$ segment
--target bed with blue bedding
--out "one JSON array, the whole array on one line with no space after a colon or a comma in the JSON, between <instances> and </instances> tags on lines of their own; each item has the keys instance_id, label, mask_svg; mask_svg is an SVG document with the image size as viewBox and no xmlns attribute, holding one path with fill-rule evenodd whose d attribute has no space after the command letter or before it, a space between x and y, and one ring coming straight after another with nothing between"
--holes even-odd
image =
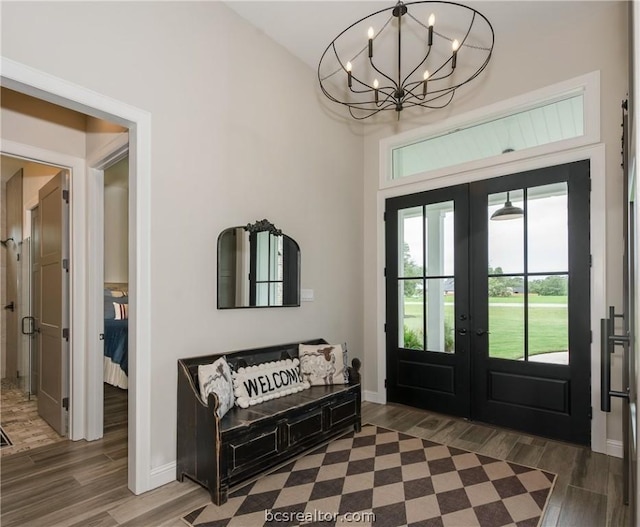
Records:
<instances>
[{"instance_id":1,"label":"bed with blue bedding","mask_svg":"<svg viewBox=\"0 0 640 527\"><path fill-rule=\"evenodd\" d=\"M105 288L104 297L104 381L123 389L128 389L128 298L126 290Z\"/></svg>"}]
</instances>

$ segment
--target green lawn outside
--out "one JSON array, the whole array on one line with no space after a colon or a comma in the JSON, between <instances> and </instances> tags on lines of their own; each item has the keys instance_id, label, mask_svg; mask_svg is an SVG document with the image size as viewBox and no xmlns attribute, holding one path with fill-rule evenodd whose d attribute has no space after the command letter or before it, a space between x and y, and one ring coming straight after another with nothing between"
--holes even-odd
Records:
<instances>
[{"instance_id":1,"label":"green lawn outside","mask_svg":"<svg viewBox=\"0 0 640 527\"><path fill-rule=\"evenodd\" d=\"M568 311L566 307L567 296L552 297L548 296L543 297L531 296L529 314L529 355L568 350ZM490 307L489 316L489 344L491 357L511 359L521 359L524 354L524 307L492 305L490 304L522 304L523 297L489 298ZM422 302L407 300L405 304L405 326L420 333L422 332ZM454 327L453 320L453 305L452 296L445 299L445 318L449 323L450 327ZM532 307L536 304L561 304L557 307Z\"/></svg>"}]
</instances>

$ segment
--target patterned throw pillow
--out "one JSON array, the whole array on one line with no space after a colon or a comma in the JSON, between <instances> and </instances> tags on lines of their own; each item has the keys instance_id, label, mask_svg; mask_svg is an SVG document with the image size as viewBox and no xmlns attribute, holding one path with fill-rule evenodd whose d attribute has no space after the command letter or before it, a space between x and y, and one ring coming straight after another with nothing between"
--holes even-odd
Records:
<instances>
[{"instance_id":1,"label":"patterned throw pillow","mask_svg":"<svg viewBox=\"0 0 640 527\"><path fill-rule=\"evenodd\" d=\"M236 397L236 405L242 408L246 408L269 400L301 391L309 388L309 384L303 381L300 371L298 358L270 362L238 369L233 375L234 393Z\"/></svg>"},{"instance_id":2,"label":"patterned throw pillow","mask_svg":"<svg viewBox=\"0 0 640 527\"><path fill-rule=\"evenodd\" d=\"M221 418L234 406L233 384L231 372L230 368L225 358L221 357L212 363L198 366L198 376L200 391L200 395L204 403L207 404L208 395L213 392L217 395L219 402L218 412L218 417Z\"/></svg>"},{"instance_id":3,"label":"patterned throw pillow","mask_svg":"<svg viewBox=\"0 0 640 527\"><path fill-rule=\"evenodd\" d=\"M117 320L123 320L128 319L128 304L120 303L113 302L114 314L115 312L114 319Z\"/></svg>"},{"instance_id":4,"label":"patterned throw pillow","mask_svg":"<svg viewBox=\"0 0 640 527\"><path fill-rule=\"evenodd\" d=\"M302 375L304 379L312 385L322 385L345 384L348 382L348 375L345 369L346 360L344 356L346 353L346 346L329 344L311 345L299 344L299 355Z\"/></svg>"}]
</instances>

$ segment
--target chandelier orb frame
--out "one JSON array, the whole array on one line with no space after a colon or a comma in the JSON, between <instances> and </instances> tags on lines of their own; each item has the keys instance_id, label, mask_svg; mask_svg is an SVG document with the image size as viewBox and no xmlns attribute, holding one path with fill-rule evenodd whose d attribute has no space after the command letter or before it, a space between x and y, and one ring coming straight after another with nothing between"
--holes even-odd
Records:
<instances>
[{"instance_id":1,"label":"chandelier orb frame","mask_svg":"<svg viewBox=\"0 0 640 527\"><path fill-rule=\"evenodd\" d=\"M321 57L318 67L318 79L322 91L327 98L336 103L347 106L352 117L360 121L386 110L396 111L399 119L402 109L418 106L431 109L442 108L451 103L457 89L476 78L487 67L492 54L495 38L493 27L484 15L471 7L444 0L421 0L405 3L400 1L395 5L372 13L356 21L341 32L327 47ZM397 42L397 62L384 72L384 67L374 61L377 40L384 40L380 37ZM455 12L455 26L451 17L444 23L438 23L435 12L439 18L444 9L445 17ZM364 28L366 21L371 23L367 33L354 38L351 34ZM403 58L403 47L413 55L410 59ZM377 34L373 27L379 22Z\"/></svg>"}]
</instances>

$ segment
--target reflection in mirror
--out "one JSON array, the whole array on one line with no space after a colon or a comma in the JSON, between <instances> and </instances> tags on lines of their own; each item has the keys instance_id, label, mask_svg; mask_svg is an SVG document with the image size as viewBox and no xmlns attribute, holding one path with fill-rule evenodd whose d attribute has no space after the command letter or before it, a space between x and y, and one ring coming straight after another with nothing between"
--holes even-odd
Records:
<instances>
[{"instance_id":1,"label":"reflection in mirror","mask_svg":"<svg viewBox=\"0 0 640 527\"><path fill-rule=\"evenodd\" d=\"M298 243L265 220L242 227L234 227L224 230L218 237L218 309L248 307L276 307L299 306L300 302L299 284L300 255Z\"/></svg>"}]
</instances>

